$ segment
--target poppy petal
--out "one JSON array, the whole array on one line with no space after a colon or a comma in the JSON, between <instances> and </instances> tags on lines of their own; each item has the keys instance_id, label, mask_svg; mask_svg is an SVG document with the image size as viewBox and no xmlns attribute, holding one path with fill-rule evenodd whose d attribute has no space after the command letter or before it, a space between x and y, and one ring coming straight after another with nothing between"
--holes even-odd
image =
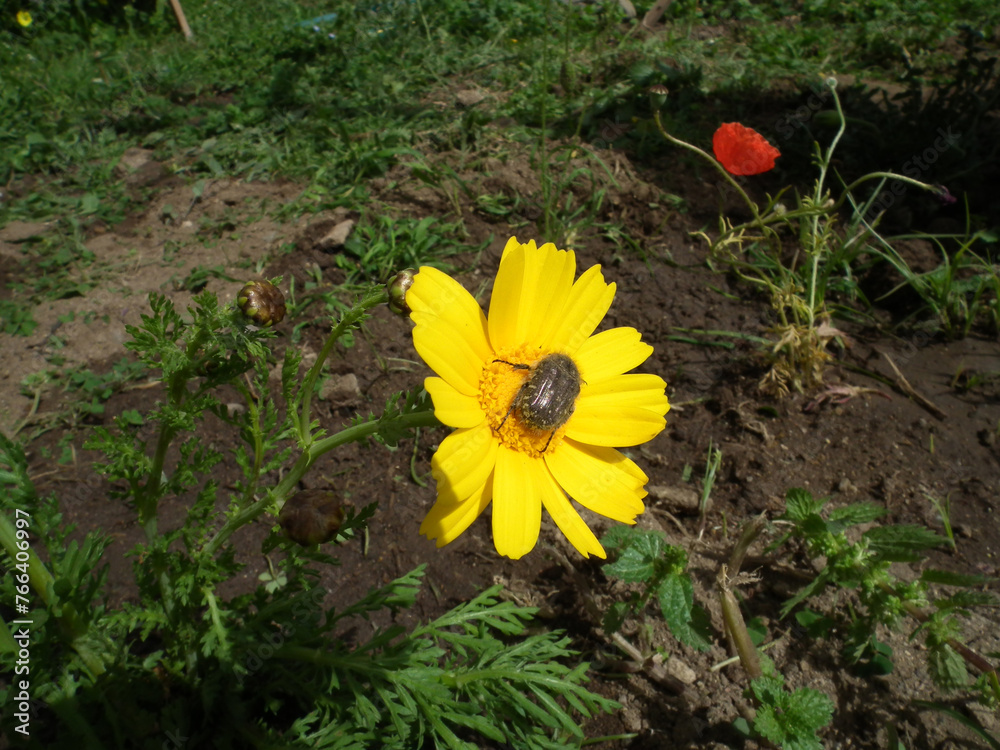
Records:
<instances>
[{"instance_id":1,"label":"poppy petal","mask_svg":"<svg viewBox=\"0 0 1000 750\"><path fill-rule=\"evenodd\" d=\"M713 153L724 168L733 175L744 176L756 175L774 169L775 159L781 155L779 150L773 146L758 132L739 123L722 123L713 136Z\"/></svg>"}]
</instances>

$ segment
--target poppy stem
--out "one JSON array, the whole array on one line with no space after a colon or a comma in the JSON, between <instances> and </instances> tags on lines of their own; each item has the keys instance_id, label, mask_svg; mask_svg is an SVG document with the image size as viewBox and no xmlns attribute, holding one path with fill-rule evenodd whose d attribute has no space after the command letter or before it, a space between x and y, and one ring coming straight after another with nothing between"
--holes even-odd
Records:
<instances>
[{"instance_id":1,"label":"poppy stem","mask_svg":"<svg viewBox=\"0 0 1000 750\"><path fill-rule=\"evenodd\" d=\"M824 202L824 188L826 176L835 150L846 129L846 120L836 90L837 80L831 77L826 79L824 83L831 93L839 120L839 127L825 154L817 145L818 162L820 173L817 179L813 200L813 207L822 207ZM813 329L815 322L817 281L820 258L825 245L819 225L820 216L832 215L837 209L836 203L828 209L814 213L811 218L811 225L809 233L811 268L809 288L808 320L809 328Z\"/></svg>"},{"instance_id":2,"label":"poppy stem","mask_svg":"<svg viewBox=\"0 0 1000 750\"><path fill-rule=\"evenodd\" d=\"M694 145L674 137L667 132L661 122L660 111L655 111L654 119L661 135L673 144L698 154L714 167L740 195L749 208L754 217L754 224L764 226L757 206L723 166L713 157L703 150Z\"/></svg>"}]
</instances>

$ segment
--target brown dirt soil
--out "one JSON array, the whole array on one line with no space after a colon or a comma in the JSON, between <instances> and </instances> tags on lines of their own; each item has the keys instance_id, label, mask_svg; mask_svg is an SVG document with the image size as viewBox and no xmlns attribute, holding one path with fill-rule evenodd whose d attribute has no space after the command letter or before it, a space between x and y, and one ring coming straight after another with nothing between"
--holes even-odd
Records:
<instances>
[{"instance_id":1,"label":"brown dirt soil","mask_svg":"<svg viewBox=\"0 0 1000 750\"><path fill-rule=\"evenodd\" d=\"M604 326L634 325L656 349L641 369L665 376L673 406L664 433L629 453L650 476L648 506L639 523L689 550L697 601L711 613L715 645L703 654L679 645L655 615L627 625L623 634L650 662L633 664L606 638L591 613L627 591L604 576L598 563L581 561L547 519L537 549L520 561L497 559L485 516L455 543L440 550L416 532L435 495L428 463L445 430L426 431L391 452L378 445L353 445L320 461L304 486L337 486L358 506L378 500L367 557L355 543L338 550L343 565L324 574L331 604L341 604L426 562L428 583L409 619L426 620L499 580L515 600L541 607L546 625L566 629L594 668L592 686L623 704L623 710L590 723L589 735L636 733L638 737L601 746L637 749L748 747L730 726L745 703L746 678L738 664L716 668L729 657L714 589L715 576L745 522L757 513L780 514L786 489L803 486L837 506L869 499L888 507L888 521L942 526L927 495L950 499L958 550L934 552L926 565L997 576L1000 539L997 517L1000 402L996 382L962 391L952 384L958 371L1000 372L1000 346L977 336L950 343L923 334L901 339L875 328L839 323L852 342L827 369L826 383L870 389L838 405L828 400L806 411L818 392L771 400L757 390L763 369L749 343L729 350L670 340L678 327L761 334L769 323L767 302L705 265L706 247L687 233L714 224L718 190L713 176L652 165L640 170L621 153L596 151L615 180L572 187L581 196L606 189L600 221L619 224L646 251L643 259L590 229L574 236L580 270L598 262L619 291ZM111 598L119 601L133 595L130 550L141 538L132 510L109 498L108 486L93 469L101 456L82 448L88 424L67 417L70 396L42 390L37 408L21 390L25 375L50 368L56 339L65 364L102 372L124 355L125 324L138 322L149 291L163 291L183 309L192 294L174 285L196 266L220 266L233 278L283 275L286 293L293 277L299 290L319 273L325 285L339 284L344 275L318 240L345 215L329 211L281 225L268 209L299 194L295 185L216 182L195 200L189 185L160 184L146 212L87 241L105 276L88 295L52 302L34 313L40 324L31 337L0 336L0 429L48 429L30 445L31 467L41 493L57 492L69 521L110 534ZM764 618L775 645L768 652L793 689L807 685L833 696L838 708L822 742L829 748L885 748L887 725L895 725L906 748L975 747L974 737L955 722L911 707L911 699L950 701L930 684L919 640L907 641L908 632L878 634L895 649L895 672L885 677L860 677L839 657L839 639L811 640L791 619L779 620L779 606L801 586L810 564L786 552L765 555L759 542L750 554L759 581L742 589L746 615ZM457 191L427 187L402 166L371 184L373 208L398 216L452 218L460 208L472 247L493 237L479 257L457 258L458 278L485 303L506 237L538 238L539 195L527 156L470 161L450 152L436 157L449 163L474 193L519 197L523 205L503 221L482 211ZM412 348L409 323L379 309L351 349L339 348L331 364L331 385L318 415L330 431L348 423L354 412L379 412L388 395L418 383L427 372ZM271 521L256 524L235 537L245 569L230 593L250 587L267 567L259 548ZM723 461L704 525L691 505L710 445L722 449ZM149 410L159 395L156 387L143 384L114 394L103 415L86 419L106 423L126 409ZM966 623L969 646L982 654L1000 652L997 624L977 613ZM890 357L913 388L940 408L938 413L856 370L864 368L895 382ZM47 228L12 226L0 231L0 257L18 258L22 242ZM237 438L220 423L208 418L203 440L225 452ZM303 328L302 349L317 352L327 327L320 320ZM651 664L661 662L684 688L679 695L651 678ZM181 523L187 497L164 506L161 528ZM955 704L998 732L997 718L963 699ZM239 284L212 276L206 286L228 302ZM236 479L236 466L223 462L216 473L222 488ZM279 349L290 343L294 320L281 323ZM689 213L681 214L666 192L685 197ZM58 465L52 457L66 444L72 460ZM417 475L432 484L424 488L411 479L411 458ZM899 575L913 576L917 570L900 566Z\"/></svg>"}]
</instances>

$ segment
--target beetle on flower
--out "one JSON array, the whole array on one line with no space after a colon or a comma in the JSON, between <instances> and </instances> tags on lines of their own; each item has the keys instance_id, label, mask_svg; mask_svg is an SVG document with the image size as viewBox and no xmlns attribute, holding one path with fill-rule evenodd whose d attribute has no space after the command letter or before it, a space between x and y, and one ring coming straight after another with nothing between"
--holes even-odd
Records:
<instances>
[{"instance_id":1,"label":"beetle on flower","mask_svg":"<svg viewBox=\"0 0 1000 750\"><path fill-rule=\"evenodd\" d=\"M413 337L415 349L436 374L425 381L438 419L456 430L443 440L432 461L432 473L438 485L438 499L419 529L440 547L456 539L492 503L493 541L499 554L518 559L531 550L538 539L543 506L572 545L583 555L605 557L605 551L569 500L614 520L632 524L644 508L646 474L616 449L645 443L663 430L669 405L662 377L648 374L627 374L653 352L634 328L620 327L593 334L614 299L615 285L606 283L598 266L591 267L575 281L575 253L510 239L503 252L487 317L473 297L458 282L434 268L421 267L405 297L415 325Z\"/></svg>"}]
</instances>

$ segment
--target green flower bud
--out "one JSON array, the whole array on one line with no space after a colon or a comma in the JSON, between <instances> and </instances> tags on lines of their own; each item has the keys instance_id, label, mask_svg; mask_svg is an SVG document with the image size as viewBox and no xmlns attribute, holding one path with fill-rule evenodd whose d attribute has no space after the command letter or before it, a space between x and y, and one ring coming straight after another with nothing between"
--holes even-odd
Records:
<instances>
[{"instance_id":1,"label":"green flower bud","mask_svg":"<svg viewBox=\"0 0 1000 750\"><path fill-rule=\"evenodd\" d=\"M284 295L270 281L248 281L237 295L237 303L239 308L247 318L260 327L267 327L279 322L284 318L286 310Z\"/></svg>"},{"instance_id":2,"label":"green flower bud","mask_svg":"<svg viewBox=\"0 0 1000 750\"><path fill-rule=\"evenodd\" d=\"M387 285L389 299L388 304L391 311L399 315L405 316L409 316L411 311L409 307L406 303L406 294L413 282L417 271L411 268L400 271L392 278Z\"/></svg>"},{"instance_id":3,"label":"green flower bud","mask_svg":"<svg viewBox=\"0 0 1000 750\"><path fill-rule=\"evenodd\" d=\"M278 522L285 536L302 546L312 546L330 541L335 537L345 518L346 510L344 505L333 490L313 489L298 492L287 500L279 513Z\"/></svg>"},{"instance_id":4,"label":"green flower bud","mask_svg":"<svg viewBox=\"0 0 1000 750\"><path fill-rule=\"evenodd\" d=\"M661 84L657 84L648 88L648 93L650 97L650 102L654 111L660 111L665 105L669 91L667 87Z\"/></svg>"}]
</instances>

